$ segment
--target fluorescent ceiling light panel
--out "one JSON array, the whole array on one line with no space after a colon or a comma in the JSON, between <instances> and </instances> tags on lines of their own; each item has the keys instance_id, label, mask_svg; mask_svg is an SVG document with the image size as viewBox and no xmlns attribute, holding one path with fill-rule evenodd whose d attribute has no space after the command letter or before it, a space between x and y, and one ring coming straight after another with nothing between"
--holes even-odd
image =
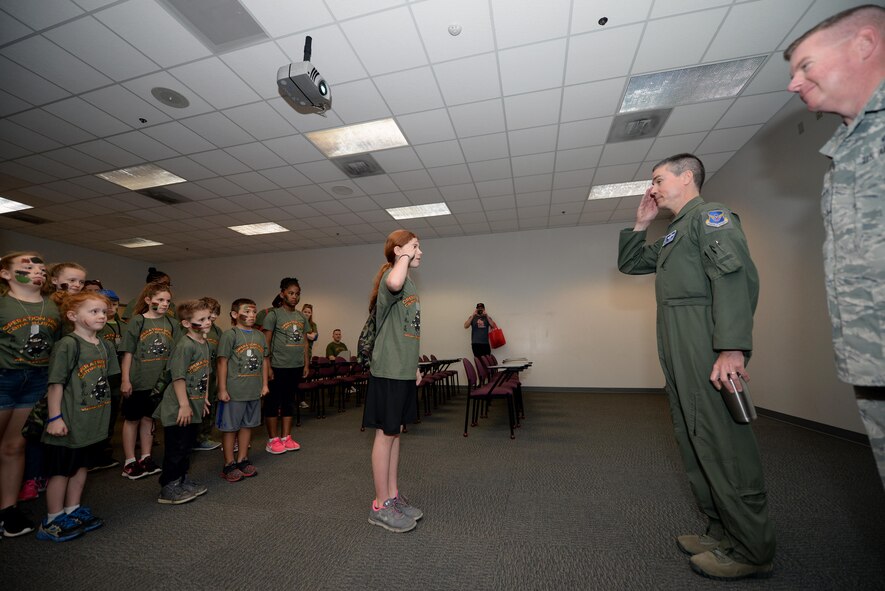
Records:
<instances>
[{"instance_id":1,"label":"fluorescent ceiling light panel","mask_svg":"<svg viewBox=\"0 0 885 591\"><path fill-rule=\"evenodd\" d=\"M255 235L277 233L290 231L288 229L272 222L262 223L233 226L227 228L245 235Z\"/></svg>"},{"instance_id":2,"label":"fluorescent ceiling light panel","mask_svg":"<svg viewBox=\"0 0 885 591\"><path fill-rule=\"evenodd\" d=\"M127 248L139 248L146 247L163 245L163 243L158 242L142 238L134 238L132 239L116 242L113 243Z\"/></svg>"},{"instance_id":3,"label":"fluorescent ceiling light panel","mask_svg":"<svg viewBox=\"0 0 885 591\"><path fill-rule=\"evenodd\" d=\"M445 215L451 215L450 211L445 203L433 203L420 205L385 209L393 218L398 220L438 216Z\"/></svg>"},{"instance_id":4,"label":"fluorescent ceiling light panel","mask_svg":"<svg viewBox=\"0 0 885 591\"><path fill-rule=\"evenodd\" d=\"M23 210L32 208L32 206L12 200L6 198L0 197L0 214Z\"/></svg>"},{"instance_id":5,"label":"fluorescent ceiling light panel","mask_svg":"<svg viewBox=\"0 0 885 591\"><path fill-rule=\"evenodd\" d=\"M597 185L592 187L588 197L589 200L615 198L639 195L643 195L647 189L651 185L651 181L640 181L601 185Z\"/></svg>"},{"instance_id":6,"label":"fluorescent ceiling light panel","mask_svg":"<svg viewBox=\"0 0 885 591\"><path fill-rule=\"evenodd\" d=\"M95 176L134 191L154 187L180 183L187 180L152 164L147 164L96 174Z\"/></svg>"},{"instance_id":7,"label":"fluorescent ceiling light panel","mask_svg":"<svg viewBox=\"0 0 885 591\"><path fill-rule=\"evenodd\" d=\"M648 74L631 77L619 113L665 108L694 103L732 97L738 95L749 80L765 60L765 56L755 57Z\"/></svg>"},{"instance_id":8,"label":"fluorescent ceiling light panel","mask_svg":"<svg viewBox=\"0 0 885 591\"><path fill-rule=\"evenodd\" d=\"M394 119L387 119L306 133L305 135L326 157L331 158L353 154L389 149L409 145Z\"/></svg>"}]
</instances>

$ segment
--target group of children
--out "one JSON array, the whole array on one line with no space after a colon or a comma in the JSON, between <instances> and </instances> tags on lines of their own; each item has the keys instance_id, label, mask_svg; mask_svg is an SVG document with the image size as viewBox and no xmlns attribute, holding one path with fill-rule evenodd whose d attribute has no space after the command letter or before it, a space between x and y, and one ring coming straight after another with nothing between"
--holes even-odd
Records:
<instances>
[{"instance_id":1,"label":"group of children","mask_svg":"<svg viewBox=\"0 0 885 591\"><path fill-rule=\"evenodd\" d=\"M182 504L208 492L206 487L189 478L190 454L195 449L213 449L219 445L208 438L214 425L222 433L223 465L221 476L230 483L258 475L249 457L252 430L261 425L263 412L269 435L265 450L274 455L301 449L291 436L293 412L299 384L309 372L310 344L316 337L316 325L297 308L301 290L297 278L282 279L276 305L260 313L254 300L240 298L231 303L231 328L223 332L214 324L221 312L219 303L210 296L174 305L169 276L151 267L144 290L125 309L123 320L116 315L119 298L95 280L87 281L85 268L73 262L48 266L37 252L16 252L0 258L0 478L0 525L6 538L27 534L36 527L18 508L17 501L36 497L41 487L39 477L46 477L47 515L38 526L37 539L67 541L104 525L101 519L80 503L88 470L116 465L108 450L118 407L123 416L123 476L133 480L160 473L159 504ZM22 426L40 424L40 413L31 411L44 396L47 408L39 441L29 441L26 454ZM151 457L155 423L163 426L165 451L161 467Z\"/></svg>"}]
</instances>

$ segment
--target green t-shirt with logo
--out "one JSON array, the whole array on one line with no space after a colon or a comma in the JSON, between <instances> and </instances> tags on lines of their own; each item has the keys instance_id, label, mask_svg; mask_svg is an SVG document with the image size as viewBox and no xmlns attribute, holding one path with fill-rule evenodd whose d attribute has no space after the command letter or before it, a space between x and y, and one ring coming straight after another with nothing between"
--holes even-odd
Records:
<instances>
[{"instance_id":1,"label":"green t-shirt with logo","mask_svg":"<svg viewBox=\"0 0 885 591\"><path fill-rule=\"evenodd\" d=\"M263 380L263 363L268 351L263 333L256 329L248 330L235 327L223 332L218 349L218 356L227 359L226 387L232 401L248 401L260 399Z\"/></svg>"},{"instance_id":2,"label":"green t-shirt with logo","mask_svg":"<svg viewBox=\"0 0 885 591\"><path fill-rule=\"evenodd\" d=\"M172 350L174 344L178 338L179 324L165 316L157 319L146 318L142 315L137 315L126 326L119 351L132 353L129 380L134 391L150 390L154 387L164 368Z\"/></svg>"},{"instance_id":3,"label":"green t-shirt with logo","mask_svg":"<svg viewBox=\"0 0 885 591\"><path fill-rule=\"evenodd\" d=\"M24 302L8 294L0 297L0 369L19 369L48 366L52 346L61 336L61 318L57 306L51 299L44 297L42 302Z\"/></svg>"},{"instance_id":4,"label":"green t-shirt with logo","mask_svg":"<svg viewBox=\"0 0 885 591\"><path fill-rule=\"evenodd\" d=\"M337 357L339 353L349 350L346 344L342 342L338 342L332 341L327 345L326 350L326 357Z\"/></svg>"},{"instance_id":5,"label":"green t-shirt with logo","mask_svg":"<svg viewBox=\"0 0 885 591\"><path fill-rule=\"evenodd\" d=\"M159 419L164 427L175 426L177 422L179 403L174 390L174 381L180 379L185 381L187 396L193 411L192 424L201 422L204 405L207 396L209 377L212 372L208 343L198 343L187 335L177 342L166 365L169 380L169 384L165 390L161 401L153 415L155 419Z\"/></svg>"},{"instance_id":6,"label":"green t-shirt with logo","mask_svg":"<svg viewBox=\"0 0 885 591\"><path fill-rule=\"evenodd\" d=\"M305 327L309 326L309 322L299 310L287 311L282 307L269 310L262 324L262 329L273 333L271 344L271 366L282 368L298 368L304 366L304 360L306 341Z\"/></svg>"},{"instance_id":7,"label":"green t-shirt with logo","mask_svg":"<svg viewBox=\"0 0 885 591\"><path fill-rule=\"evenodd\" d=\"M401 380L415 380L420 344L420 304L415 284L407 277L401 290L397 293L390 292L386 285L386 280L391 270L387 270L382 277L376 303L376 313L377 335L372 354L370 370L372 376Z\"/></svg>"},{"instance_id":8,"label":"green t-shirt with logo","mask_svg":"<svg viewBox=\"0 0 885 591\"><path fill-rule=\"evenodd\" d=\"M100 338L98 344L89 342L74 333L70 333L55 344L50 357L48 384L64 384L61 402L61 412L69 433L64 436L53 436L43 431L42 443L73 448L79 448L106 440L111 411L111 388L108 377L120 373L118 361L112 344Z\"/></svg>"}]
</instances>

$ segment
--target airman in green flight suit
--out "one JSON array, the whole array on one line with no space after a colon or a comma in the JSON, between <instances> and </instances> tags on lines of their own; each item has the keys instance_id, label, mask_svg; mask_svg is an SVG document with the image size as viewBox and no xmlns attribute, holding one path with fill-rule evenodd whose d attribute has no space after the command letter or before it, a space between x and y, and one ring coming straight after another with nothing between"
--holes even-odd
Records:
<instances>
[{"instance_id":1,"label":"airman in green flight suit","mask_svg":"<svg viewBox=\"0 0 885 591\"><path fill-rule=\"evenodd\" d=\"M749 380L745 366L751 354L753 317L758 298L759 281L738 216L721 204L704 202L700 196L705 174L702 162L692 154L681 154L665 159L653 168L652 184L639 203L634 229L624 229L619 236L619 270L629 275L656 273L657 329L658 348L676 436L693 493L709 524L705 534L678 536L679 549L692 556L690 565L695 572L712 578L729 579L770 576L775 549L774 528L768 517L766 491L756 440L750 425L735 423L718 392L722 387L733 393L730 380L742 390L739 377ZM646 230L662 208L674 216L664 237L646 245Z\"/></svg>"}]
</instances>

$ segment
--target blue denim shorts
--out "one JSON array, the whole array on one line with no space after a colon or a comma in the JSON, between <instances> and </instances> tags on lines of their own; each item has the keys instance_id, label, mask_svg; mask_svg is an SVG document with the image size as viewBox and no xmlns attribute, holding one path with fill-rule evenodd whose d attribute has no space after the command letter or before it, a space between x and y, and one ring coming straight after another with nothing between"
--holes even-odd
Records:
<instances>
[{"instance_id":1,"label":"blue denim shorts","mask_svg":"<svg viewBox=\"0 0 885 591\"><path fill-rule=\"evenodd\" d=\"M48 367L10 369L0 368L0 410L8 410L33 407L37 401L47 393L48 383Z\"/></svg>"}]
</instances>

